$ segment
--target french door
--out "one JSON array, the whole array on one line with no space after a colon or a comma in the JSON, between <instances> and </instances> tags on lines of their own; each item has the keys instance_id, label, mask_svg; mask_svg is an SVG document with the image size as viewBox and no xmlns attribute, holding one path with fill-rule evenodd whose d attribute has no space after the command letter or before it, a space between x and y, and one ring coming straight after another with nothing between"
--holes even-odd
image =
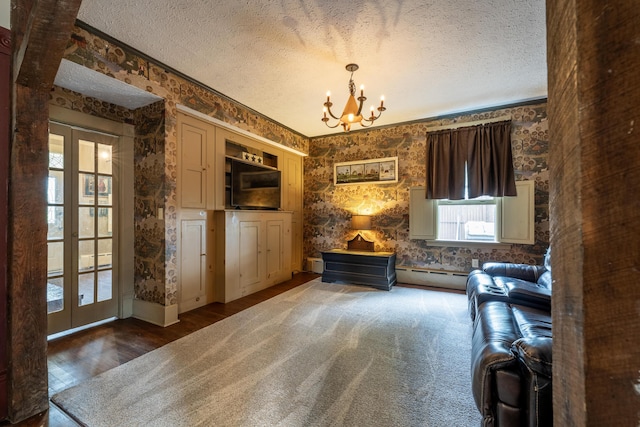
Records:
<instances>
[{"instance_id":1,"label":"french door","mask_svg":"<svg viewBox=\"0 0 640 427\"><path fill-rule=\"evenodd\" d=\"M117 249L117 205L117 187L114 180L117 169L114 165L114 154L118 141L118 137L75 128L51 122L49 136L49 172L47 189L48 211L48 280L47 287L48 333L51 334L78 327L116 316L118 308L118 296L116 271Z\"/></svg>"}]
</instances>

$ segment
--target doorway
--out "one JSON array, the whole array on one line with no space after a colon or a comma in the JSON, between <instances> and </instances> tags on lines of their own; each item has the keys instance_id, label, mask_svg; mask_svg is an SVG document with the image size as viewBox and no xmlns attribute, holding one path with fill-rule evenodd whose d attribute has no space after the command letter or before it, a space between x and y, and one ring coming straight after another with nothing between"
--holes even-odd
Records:
<instances>
[{"instance_id":1,"label":"doorway","mask_svg":"<svg viewBox=\"0 0 640 427\"><path fill-rule=\"evenodd\" d=\"M119 141L118 136L76 128L51 122L49 134L49 173L47 185L48 261L47 299L48 319L48 334L57 333L114 317L118 314L118 282L117 278L118 242L118 190L114 179L117 172L114 157Z\"/></svg>"}]
</instances>

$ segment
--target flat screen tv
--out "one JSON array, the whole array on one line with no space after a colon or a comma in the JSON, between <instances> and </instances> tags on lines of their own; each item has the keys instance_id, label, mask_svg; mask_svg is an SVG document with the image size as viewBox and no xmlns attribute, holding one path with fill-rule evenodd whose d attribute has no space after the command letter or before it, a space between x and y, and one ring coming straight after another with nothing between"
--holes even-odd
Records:
<instances>
[{"instance_id":1,"label":"flat screen tv","mask_svg":"<svg viewBox=\"0 0 640 427\"><path fill-rule=\"evenodd\" d=\"M281 203L281 171L231 158L231 207L241 209L280 209Z\"/></svg>"}]
</instances>

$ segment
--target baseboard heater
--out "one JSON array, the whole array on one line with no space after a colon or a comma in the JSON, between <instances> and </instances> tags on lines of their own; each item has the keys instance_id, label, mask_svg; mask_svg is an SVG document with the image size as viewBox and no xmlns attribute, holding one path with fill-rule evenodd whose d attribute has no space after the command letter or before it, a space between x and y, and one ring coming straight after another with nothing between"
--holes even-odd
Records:
<instances>
[{"instance_id":1,"label":"baseboard heater","mask_svg":"<svg viewBox=\"0 0 640 427\"><path fill-rule=\"evenodd\" d=\"M421 268L405 267L400 267L396 266L397 283L403 283L439 287L458 290L466 290L466 282L468 274L463 272L455 272L439 270L433 270Z\"/></svg>"}]
</instances>

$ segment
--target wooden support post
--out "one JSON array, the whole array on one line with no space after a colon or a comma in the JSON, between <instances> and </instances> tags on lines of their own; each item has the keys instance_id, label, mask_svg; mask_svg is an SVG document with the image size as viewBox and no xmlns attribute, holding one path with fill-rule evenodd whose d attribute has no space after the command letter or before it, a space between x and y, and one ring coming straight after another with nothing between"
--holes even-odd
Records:
<instances>
[{"instance_id":1,"label":"wooden support post","mask_svg":"<svg viewBox=\"0 0 640 427\"><path fill-rule=\"evenodd\" d=\"M640 9L634 0L547 0L547 24L549 87L548 111L550 138L550 205L553 288L552 310L553 322L553 374L554 426L640 425L640 346L638 342L640 295L640 214L640 114L640 51L639 47Z\"/></svg>"},{"instance_id":2,"label":"wooden support post","mask_svg":"<svg viewBox=\"0 0 640 427\"><path fill-rule=\"evenodd\" d=\"M49 94L77 15L81 0L11 0L12 56L13 68L11 126L11 150L9 184L8 247L8 343L9 370L8 375L9 421L17 422L48 409L47 364L46 352L47 318L46 292L47 280L47 255L46 187L48 171L48 111Z\"/></svg>"}]
</instances>

